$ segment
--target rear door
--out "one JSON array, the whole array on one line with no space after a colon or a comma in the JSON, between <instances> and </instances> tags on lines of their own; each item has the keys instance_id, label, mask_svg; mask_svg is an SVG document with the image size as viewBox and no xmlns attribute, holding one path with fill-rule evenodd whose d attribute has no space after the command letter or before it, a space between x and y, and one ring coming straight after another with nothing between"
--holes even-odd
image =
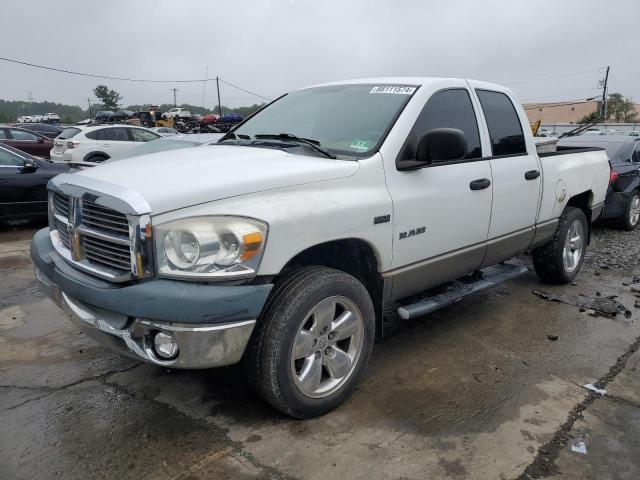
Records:
<instances>
[{"instance_id":1,"label":"rear door","mask_svg":"<svg viewBox=\"0 0 640 480\"><path fill-rule=\"evenodd\" d=\"M430 130L440 128L454 128L463 131L468 145L468 153L465 159L441 163L435 162L426 167L411 171L397 171L394 162L385 162L387 187L393 200L394 225L392 287L394 296L399 299L473 271L479 267L485 255L492 196L490 162L483 159L477 112L473 105L471 94L466 83L460 80L459 87L437 90L428 98L398 155L402 159L414 158L418 142ZM484 186L480 189L475 187L480 181Z\"/></svg>"},{"instance_id":2,"label":"rear door","mask_svg":"<svg viewBox=\"0 0 640 480\"><path fill-rule=\"evenodd\" d=\"M128 127L109 127L97 131L95 136L97 144L97 150L101 151L109 155L110 157L125 151L135 145L130 135Z\"/></svg>"},{"instance_id":3,"label":"rear door","mask_svg":"<svg viewBox=\"0 0 640 480\"><path fill-rule=\"evenodd\" d=\"M533 239L541 192L542 171L535 147L527 144L523 125L529 126L523 112L519 113L515 106L515 102L507 92L476 88L475 92L478 98L489 138L491 149L490 163L493 180L493 195L491 221L489 229L487 253L482 266L491 265L508 258L527 248Z\"/></svg>"}]
</instances>

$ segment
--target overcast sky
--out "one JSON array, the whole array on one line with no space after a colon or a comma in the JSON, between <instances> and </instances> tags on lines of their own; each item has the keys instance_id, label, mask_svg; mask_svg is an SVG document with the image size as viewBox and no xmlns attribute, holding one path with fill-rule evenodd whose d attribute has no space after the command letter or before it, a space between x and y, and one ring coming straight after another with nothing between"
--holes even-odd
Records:
<instances>
[{"instance_id":1,"label":"overcast sky","mask_svg":"<svg viewBox=\"0 0 640 480\"><path fill-rule=\"evenodd\" d=\"M309 84L357 77L404 75L466 77L506 84L515 90L522 101L554 101L583 99L601 94L596 82L604 76L603 66L611 65L610 91L619 91L640 101L640 38L638 1L632 0L444 0L440 1L396 0L377 1L353 0L264 0L260 1L152 0L3 0L0 15L0 56L76 71L130 78L173 79L203 78L208 67L208 77L218 77L269 98ZM0 62L0 98L14 100L46 100L85 106L94 86L102 82L122 93L124 104L173 102L171 88L177 87L178 103L202 104L202 84L147 84L79 77ZM262 100L225 85L221 87L222 103L232 106L250 105ZM208 82L203 101L208 108L216 104L215 83Z\"/></svg>"}]
</instances>

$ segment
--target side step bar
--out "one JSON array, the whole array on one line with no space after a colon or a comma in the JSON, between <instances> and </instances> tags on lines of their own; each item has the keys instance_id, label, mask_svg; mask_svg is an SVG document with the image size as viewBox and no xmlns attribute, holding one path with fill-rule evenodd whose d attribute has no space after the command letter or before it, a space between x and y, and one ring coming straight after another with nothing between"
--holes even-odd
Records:
<instances>
[{"instance_id":1,"label":"side step bar","mask_svg":"<svg viewBox=\"0 0 640 480\"><path fill-rule=\"evenodd\" d=\"M403 319L409 319L424 315L454 303L471 294L494 287L509 280L525 273L528 271L526 266L503 263L480 270L476 275L451 282L440 288L440 293L430 295L426 295L416 302L399 307L397 311L398 315Z\"/></svg>"}]
</instances>

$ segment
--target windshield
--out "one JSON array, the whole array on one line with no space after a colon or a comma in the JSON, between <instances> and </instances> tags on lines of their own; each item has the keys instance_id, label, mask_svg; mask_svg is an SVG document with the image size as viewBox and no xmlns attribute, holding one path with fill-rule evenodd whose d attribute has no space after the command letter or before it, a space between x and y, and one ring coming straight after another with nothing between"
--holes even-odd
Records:
<instances>
[{"instance_id":1,"label":"windshield","mask_svg":"<svg viewBox=\"0 0 640 480\"><path fill-rule=\"evenodd\" d=\"M401 85L370 85L339 85L310 88L290 93L266 107L237 128L225 139L255 139L256 135L277 135L282 133L291 134L301 138L311 140L334 153L360 157L369 156L377 149L417 87Z\"/></svg>"},{"instance_id":2,"label":"windshield","mask_svg":"<svg viewBox=\"0 0 640 480\"><path fill-rule=\"evenodd\" d=\"M81 129L71 127L65 129L59 134L57 138L60 139L70 139L81 131Z\"/></svg>"}]
</instances>

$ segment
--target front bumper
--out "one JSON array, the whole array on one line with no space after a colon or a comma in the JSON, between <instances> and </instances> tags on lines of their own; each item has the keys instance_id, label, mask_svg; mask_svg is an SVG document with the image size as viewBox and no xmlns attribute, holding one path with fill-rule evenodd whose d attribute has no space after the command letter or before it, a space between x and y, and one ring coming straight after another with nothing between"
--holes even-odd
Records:
<instances>
[{"instance_id":1,"label":"front bumper","mask_svg":"<svg viewBox=\"0 0 640 480\"><path fill-rule=\"evenodd\" d=\"M229 286L209 285L163 280L152 280L126 286L114 285L74 270L53 250L46 228L35 235L30 252L36 268L36 276L40 289L66 312L74 324L102 345L134 358L165 367L189 369L217 367L236 363L241 359L270 289L271 285L245 285ZM170 361L158 356L153 347L153 336L159 332L171 335L178 344L178 355Z\"/></svg>"}]
</instances>

